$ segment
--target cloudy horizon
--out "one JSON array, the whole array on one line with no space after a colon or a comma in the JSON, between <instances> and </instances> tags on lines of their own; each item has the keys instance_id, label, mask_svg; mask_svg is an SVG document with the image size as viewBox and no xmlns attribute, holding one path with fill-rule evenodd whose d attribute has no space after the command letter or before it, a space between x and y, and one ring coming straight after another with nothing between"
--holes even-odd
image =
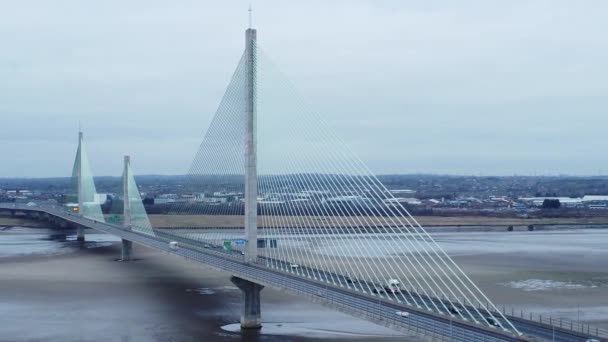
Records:
<instances>
[{"instance_id":1,"label":"cloudy horizon","mask_svg":"<svg viewBox=\"0 0 608 342\"><path fill-rule=\"evenodd\" d=\"M608 68L607 2L530 1L492 2L469 0L456 5L443 0L430 4L414 1L311 1L307 2L253 1L254 22L260 46L327 122L376 174L536 175L594 175L606 173L608 140L605 136ZM0 37L5 51L0 56L0 153L4 156L0 177L67 177L71 172L80 124L84 129L94 175L120 175L123 154L131 154L135 173L145 175L186 173L242 53L249 1L208 2L190 1L106 1L99 3L68 0L49 2L31 0L5 4L0 12Z\"/></svg>"}]
</instances>

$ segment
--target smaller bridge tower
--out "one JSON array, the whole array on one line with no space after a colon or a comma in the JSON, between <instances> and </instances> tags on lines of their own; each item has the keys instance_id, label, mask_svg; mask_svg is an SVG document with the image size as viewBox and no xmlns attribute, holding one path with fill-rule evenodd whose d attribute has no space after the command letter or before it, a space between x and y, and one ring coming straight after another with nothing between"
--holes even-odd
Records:
<instances>
[{"instance_id":1,"label":"smaller bridge tower","mask_svg":"<svg viewBox=\"0 0 608 342\"><path fill-rule=\"evenodd\" d=\"M123 179L123 225L125 230L132 230L131 209L129 189L128 183L129 185L130 160L130 156L126 155L124 156ZM132 241L122 239L122 250L121 261L130 261L132 258Z\"/></svg>"},{"instance_id":2,"label":"smaller bridge tower","mask_svg":"<svg viewBox=\"0 0 608 342\"><path fill-rule=\"evenodd\" d=\"M78 216L84 216L84 198L83 183L82 160L82 152L83 132L79 130L78 139L79 139L76 160L77 184L78 206ZM85 241L85 234L84 227L78 224L77 229L77 241Z\"/></svg>"}]
</instances>

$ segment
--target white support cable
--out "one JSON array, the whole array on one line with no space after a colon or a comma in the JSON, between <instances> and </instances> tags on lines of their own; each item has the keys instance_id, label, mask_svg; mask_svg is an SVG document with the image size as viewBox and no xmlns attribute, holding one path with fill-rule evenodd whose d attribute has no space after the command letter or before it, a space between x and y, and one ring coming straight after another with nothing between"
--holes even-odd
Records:
<instances>
[{"instance_id":1,"label":"white support cable","mask_svg":"<svg viewBox=\"0 0 608 342\"><path fill-rule=\"evenodd\" d=\"M272 208L267 214L268 220L271 224L272 236L276 242L276 251L272 250L272 246L270 246L270 258L271 266L276 269L278 268L282 271L287 271L282 267L283 265L276 262L281 259L281 252L279 249L279 244L281 240L281 234L280 230L282 229L282 225L276 220ZM266 185L266 180L262 181L259 175L258 178L258 183L262 182ZM264 187L259 187L265 189L264 191L269 188L266 186Z\"/></svg>"},{"instance_id":2,"label":"white support cable","mask_svg":"<svg viewBox=\"0 0 608 342\"><path fill-rule=\"evenodd\" d=\"M360 271L359 273L361 273Z\"/></svg>"},{"instance_id":3,"label":"white support cable","mask_svg":"<svg viewBox=\"0 0 608 342\"><path fill-rule=\"evenodd\" d=\"M308 257L310 262L308 264L318 271L319 270L319 266L315 260L307 254L307 258ZM289 215L285 216L285 212L287 212L287 210L283 211L279 210L282 208L279 206L277 206L277 210L279 213L280 217L286 217L290 219ZM317 275L315 275L313 270L313 278L317 280ZM304 249L305 253L307 252L311 253L308 250L308 249ZM301 227L297 226L296 225L297 229L302 229ZM280 177L276 177L279 179L277 182L280 182ZM295 236L299 235L296 231ZM274 177L269 175L268 175L269 178ZM293 209L295 208L291 208L289 209ZM290 206L290 204L287 205ZM285 221L285 219L282 220ZM289 222L286 223L289 224Z\"/></svg>"},{"instance_id":4,"label":"white support cable","mask_svg":"<svg viewBox=\"0 0 608 342\"><path fill-rule=\"evenodd\" d=\"M272 210L269 210L266 215L267 219L266 219L270 224L270 228L267 228L269 232L266 236L270 236L274 239L276 247L272 249L272 244L269 246L267 246L269 252L267 256L269 260L267 262L271 263L270 267L276 269L282 265L280 264L277 265L277 262L280 258L279 244L280 238L280 233L281 225L276 222L275 217ZM263 189L263 191L268 191L268 187L266 185L265 187L266 181L262 179L265 179L266 177L258 175L258 184L265 184L257 189ZM272 250L276 248L276 252ZM284 271L282 267L280 269ZM272 232L272 235L269 233Z\"/></svg>"},{"instance_id":5,"label":"white support cable","mask_svg":"<svg viewBox=\"0 0 608 342\"><path fill-rule=\"evenodd\" d=\"M452 263L456 264L452 261L454 260L451 260L451 257L450 259L448 255L447 257L447 253L446 255L447 259L448 257L449 259ZM480 290L479 292L483 294ZM480 301L477 302L482 303ZM465 273L463 272L462 272L463 274ZM473 286L475 286L474 283ZM499 311L498 309L497 311ZM404 209L405 209L405 208L404 207ZM407 211L406 210L406 212L407 212ZM408 214L409 216L409 213ZM411 215L410 216L411 218ZM421 228L421 227L420 226L420 228ZM426 231L425 232L426 234ZM427 234L428 236L428 233ZM434 241L434 240L433 239L433 241ZM466 276L466 275L465 274L465 276ZM467 278L468 278L468 277L467 276ZM471 281L471 283L472 283L472 282ZM484 296L485 298L485 295ZM488 301L489 303L489 300ZM492 303L492 305L493 305L493 304ZM487 310L486 309L486 311L487 311ZM491 313L490 312L490 314L491 314ZM506 319L506 318L505 317L505 319ZM508 321L508 320L507 319L507 321ZM510 322L509 321L509 323L510 323Z\"/></svg>"},{"instance_id":6,"label":"white support cable","mask_svg":"<svg viewBox=\"0 0 608 342\"><path fill-rule=\"evenodd\" d=\"M339 282L340 280L339 275L340 277L341 272L336 272L334 271L333 273L339 276L337 278ZM289 175L285 175L284 178L290 179L290 177ZM293 184L289 186L292 188L296 188ZM339 267L339 263L335 264L335 265ZM329 241L332 241L333 243L333 239ZM310 223L307 224L310 225ZM308 216L303 216L306 217ZM322 230L321 233L322 235ZM346 279L341 279L344 280ZM352 274L352 271L351 272Z\"/></svg>"},{"instance_id":7,"label":"white support cable","mask_svg":"<svg viewBox=\"0 0 608 342\"><path fill-rule=\"evenodd\" d=\"M296 246L290 246L289 240L293 240L297 233L292 230L291 224L282 224L286 227L287 234L285 234L285 243L288 253L287 252L289 259L283 261L288 261L289 265L296 264L302 264L301 260L305 259L303 258L303 252L299 250ZM289 272L297 274L303 276L302 268L299 267L294 269L293 267L289 266ZM279 219L283 219L285 217L284 213L279 211ZM270 183L273 183L272 177L270 177ZM276 207L277 211L282 208ZM308 268L305 269L308 270Z\"/></svg>"},{"instance_id":8,"label":"white support cable","mask_svg":"<svg viewBox=\"0 0 608 342\"><path fill-rule=\"evenodd\" d=\"M244 103L241 103L244 92L243 84L244 56L240 62L232 82L226 94L227 101L223 101L218 110L218 114L224 112L227 114L224 119L220 124L219 132L215 134L225 136L225 130L233 134L228 137L228 141L234 142L228 145L228 151L216 150L215 154L226 152L225 155L229 157L227 161L229 165L225 164L218 174L216 180L220 186L223 183L222 178L226 179L230 175L236 174L231 170L241 170L244 176L244 160L242 156L242 139L241 135L244 134L238 128L242 126L239 121L244 121ZM220 204L212 208L208 214L209 216L223 215L231 209L226 206ZM221 244L226 237L225 232L221 227L216 227L213 239L216 244ZM204 172L211 175L215 172ZM214 166L207 162L212 169ZM237 128L236 130L230 128L231 126ZM241 206L237 204L235 210ZM234 120L236 117L236 125Z\"/></svg>"},{"instance_id":9,"label":"white support cable","mask_svg":"<svg viewBox=\"0 0 608 342\"><path fill-rule=\"evenodd\" d=\"M513 325L496 308L470 279L435 241L420 225L400 203L394 206L386 205L381 201L382 198L389 199L383 192L382 189L387 190L367 168L354 153L350 153L355 159L360 164L358 169L356 166L355 169L360 174L365 174L364 176L352 177L350 172L343 172L349 168L343 169L342 176L337 176L336 183L341 184L339 188L344 192L347 193L353 189L353 185L361 191L361 187L363 187L362 197L368 197L364 195L370 191L377 193L373 200L376 201L376 206L380 208L370 208L368 202L362 202L366 209L367 214L363 215L363 217L373 218L372 222L385 221L385 227L376 227L375 229L383 230L394 241L402 241L404 240L400 232L395 232L394 227L401 227L411 234L410 229L416 233L415 237L421 237L422 241L417 238L414 239L417 246L421 247L415 249L421 258L425 256L421 252L424 252L436 267L431 267L426 257L425 261L439 279L452 295L453 296L444 296L448 298L448 302L452 303L449 298L453 297L458 300L458 296L456 296L449 285L443 281L437 272L436 268L439 268L440 273L444 274L451 284L455 285L452 277L448 276L441 264L447 269L463 287L476 300L472 303L481 303L477 296L477 293L487 300L492 306L515 331L517 331ZM291 238L295 238L300 233L312 226L306 222L311 219L308 217L310 208L306 208L307 212L302 218L302 209L297 208L287 200L285 207L278 206L268 208L266 212L270 211L271 215L278 213L285 212L292 213L285 218L277 217L289 221L285 229L278 229L281 231L287 236L291 235ZM326 233L321 232L320 236L331 240L335 240L335 233L339 230L353 231L357 230L361 231L359 227L356 223L361 221L361 217L351 217L347 216L345 220L343 216L334 216L340 220L350 221L350 224L340 225L338 226L341 228L333 227L331 232ZM307 260L311 265L318 261L314 254L305 248L299 248L295 242L293 245L294 250L290 251L289 245L286 252L298 254L302 260ZM359 261L354 261L353 263L352 253L350 253L351 260L349 258L349 254L345 252L344 258L337 264L339 266L341 262L343 267L338 267L345 270L354 266L359 267ZM295 178L300 176L296 171L293 175L286 175L285 180L281 180L279 175L275 176L269 175L269 182L273 182L277 183L284 182L297 182ZM358 204L351 207L350 203L347 203L348 210L353 213L353 208L360 216L361 212ZM343 158L347 161L346 165L352 168L354 166L348 154L344 154L345 158ZM232 209L227 206L226 207L214 208L213 209L224 213L224 214ZM400 243L397 245L402 248L406 247L408 252L414 256L415 256L406 245ZM345 144L341 140L337 139L338 144L346 146L346 152L351 152ZM435 282L435 287L442 293L445 295L440 285ZM406 238L405 241L414 246L414 243L411 238ZM409 217L403 217L402 213L397 210L400 206L402 210ZM367 243L368 245L373 242L377 244L377 239L369 239ZM338 208L337 212L341 215L345 215L341 208ZM445 260L446 258L456 270L452 269ZM486 311L493 317L495 316L486 307ZM383 216L379 210L383 211L385 215L394 215L392 216ZM462 293L462 292L459 286L455 286L458 291ZM334 273L340 281L340 274ZM469 288L467 284L472 285L474 291ZM339 163L343 163L341 158L337 158ZM414 267L415 272L419 272L418 267ZM433 278L427 273L428 277L434 282ZM388 246L384 246L386 252L388 252ZM478 311L477 312L483 319L483 315ZM396 246L392 245L390 247L394 250ZM338 259L342 256L336 257L334 255L334 259ZM467 281L466 283L460 278L462 277ZM331 135L334 135L332 131L328 130ZM410 294L410 298L415 298L414 296ZM393 233L389 233L389 229L393 231ZM426 279L426 277L422 277L422 281ZM445 307L444 301L440 301ZM429 287L433 291L434 291L432 286ZM344 168L345 164L342 164L342 168ZM371 184L367 181L371 179ZM410 222L410 220L415 223L415 225ZM292 234L294 230L297 234ZM402 270L400 274L405 274ZM464 308L468 311L465 304ZM324 123L324 122L321 117L321 122ZM392 255L392 253L388 253L388 255ZM361 171L361 166L364 171ZM397 216L394 216L396 211ZM221 229L217 229L216 230L221 231ZM274 176L277 179L273 179ZM277 189L281 189L279 186ZM270 194L273 191L269 191ZM204 210L199 208L198 210ZM345 271L341 271L342 274ZM226 177L227 172L224 176ZM323 229L327 230L326 227ZM366 240L364 235L364 240Z\"/></svg>"},{"instance_id":10,"label":"white support cable","mask_svg":"<svg viewBox=\"0 0 608 342\"><path fill-rule=\"evenodd\" d=\"M204 155L208 152L207 148L211 147L211 153L216 155L222 151L218 149L218 142L214 142L214 136L218 134L214 130L219 127L220 132L228 131L233 133L232 138L236 140L235 134L239 131L225 130L233 120L233 116L238 116L239 109L234 107L234 101L232 99L239 90L231 85L243 83L238 79L240 69L242 69L242 60L235 73L231 82L221 102L217 112L200 146L189 172L192 178L205 177L211 178L213 174L217 174L214 180L220 184L222 183L222 177L232 174L231 169L238 169L238 167L230 166L224 164L219 173L210 171L211 163L204 160ZM214 245L223 238L223 229L220 227L201 229L204 231L211 230L203 240L210 241L214 241ZM219 205L209 211L208 205L205 204L197 210L195 208L195 215L203 211L207 215L211 217L218 214L226 214L222 212L223 206ZM228 161L238 166L238 160L235 164L234 153L228 153L227 155L234 158ZM201 163L203 165L207 164L207 168L200 169ZM211 140L211 146L208 146Z\"/></svg>"},{"instance_id":11,"label":"white support cable","mask_svg":"<svg viewBox=\"0 0 608 342\"><path fill-rule=\"evenodd\" d=\"M344 216L346 216L345 214ZM415 298L414 297L414 299L415 299Z\"/></svg>"},{"instance_id":12,"label":"white support cable","mask_svg":"<svg viewBox=\"0 0 608 342\"><path fill-rule=\"evenodd\" d=\"M367 268L363 268L363 272L359 267L359 263L351 254L351 259L348 263L357 266L357 270L354 270L351 265L351 271L348 273L362 275L366 275L367 278L360 279L360 276L358 277L360 281L364 281L369 292L372 293L372 289L369 284L365 279L370 279L374 282L373 284L382 284L384 280L379 278L374 272L372 277L370 275ZM338 226L334 225L332 228L334 231L338 230L343 235L348 235L348 230L352 224L348 224L348 221L343 218L347 216L337 216L338 220ZM310 184L316 184L313 186L307 186L317 191L319 188L318 180ZM355 239L359 254L363 252L361 245ZM364 261L370 269L373 269L368 258L363 258ZM334 236L329 236L328 238L332 243L335 246L336 239ZM328 212L324 212L321 217L333 217ZM343 252L347 258L351 253ZM381 264L382 267L386 269L385 265ZM332 210L336 209L332 204ZM339 250L335 247L334 247L334 250Z\"/></svg>"},{"instance_id":13,"label":"white support cable","mask_svg":"<svg viewBox=\"0 0 608 342\"><path fill-rule=\"evenodd\" d=\"M245 131L240 129L244 124L244 109L245 103L243 102L244 96L244 77L243 72L237 73L241 78L235 78L235 82L230 82L236 87L230 87L230 97L231 101L227 102L224 110L230 120L225 120L222 127L217 134L223 136L225 131L233 133L228 140L233 143L228 145L228 151L216 151L216 153L224 152L224 155L230 157L227 161L230 165L224 165L224 169L219 171L219 186L226 181L222 181L222 176L226 179L231 174L240 174L242 172L244 178L244 160L242 146L242 136ZM220 203L210 212L211 216L223 215L231 211L228 205ZM215 231L219 234L215 236L216 243L223 245L223 241L227 239L225 231L221 227L217 227ZM245 70L244 55L244 53L238 67L241 72ZM223 191L219 187L217 190ZM210 164L213 171L213 165ZM236 118L236 122L232 121ZM244 192L244 182L243 187Z\"/></svg>"},{"instance_id":14,"label":"white support cable","mask_svg":"<svg viewBox=\"0 0 608 342\"><path fill-rule=\"evenodd\" d=\"M339 217L348 217L346 215L342 215ZM335 208L334 209L335 211ZM360 272L359 271L359 273L360 273Z\"/></svg>"},{"instance_id":15,"label":"white support cable","mask_svg":"<svg viewBox=\"0 0 608 342\"><path fill-rule=\"evenodd\" d=\"M272 208L271 215L272 218L275 222L278 228L277 233L278 238L277 241L277 252L279 252L275 264L277 261L283 272L290 273L294 272L291 268L287 263L293 263L295 259L289 247L288 243L286 243L289 233L287 226L283 217L278 213L277 208ZM267 189L272 191L272 187L270 184L272 183L272 179L268 176L267 181ZM285 241L285 247L283 245Z\"/></svg>"},{"instance_id":16,"label":"white support cable","mask_svg":"<svg viewBox=\"0 0 608 342\"><path fill-rule=\"evenodd\" d=\"M339 229L344 234L346 229L347 230L349 225L342 222L342 225L334 226L333 230ZM318 190L318 185L319 187L317 180L310 184L315 184L314 186L308 185L307 186L315 190ZM359 274L364 274L359 269L355 271L351 265L351 270L346 272L353 274L353 272ZM335 247L335 245L334 240L335 242L335 237L329 237L329 239ZM343 263L345 264L349 264L353 263L357 265L356 261L351 260L347 263ZM328 217L330 217L329 213L324 213L323 216ZM346 258L348 258L348 253L346 253L346 251L341 252L344 253ZM344 221L342 216L339 216L340 221ZM363 252L362 251L358 245L359 252ZM335 251L336 250L338 249L334 247ZM367 261L369 260L363 259ZM310 175L305 175L308 176Z\"/></svg>"},{"instance_id":17,"label":"white support cable","mask_svg":"<svg viewBox=\"0 0 608 342\"><path fill-rule=\"evenodd\" d=\"M351 222L350 224L346 224L344 225L345 229L341 231L342 235L348 235L348 229L352 229L353 224ZM380 286L382 286L384 280L380 279L376 274L373 278L375 278L374 282L375 281L378 285L379 282ZM355 239L355 240L360 254L362 251L361 247L359 243L360 239ZM344 217L349 218L344 213L340 213L342 214L336 217L342 220ZM380 263L380 264L385 270L385 272L389 273L387 269L386 268L384 263ZM369 261L367 258L363 258L363 259L368 265L369 267ZM392 274L397 273L393 269ZM341 212L341 211L338 206L337 210ZM363 273L360 270L356 273ZM355 229L357 229L357 225L355 223ZM358 265L357 261L354 261L356 265ZM327 216L331 217L331 215L324 214ZM403 299L407 302L406 298ZM322 177L325 178L330 178L328 177ZM321 188L324 189L328 189L326 188ZM414 300L415 302L415 298L413 298Z\"/></svg>"},{"instance_id":18,"label":"white support cable","mask_svg":"<svg viewBox=\"0 0 608 342\"><path fill-rule=\"evenodd\" d=\"M290 221L294 221L298 223L297 228L303 231L306 227L311 225L311 223L308 219L306 215L302 215L297 208L296 210L292 203L288 202L282 215L287 216ZM276 182L282 182L279 180L283 179L282 183L278 183L277 189L281 189L286 186L289 188L294 188L293 180L291 182L289 177L278 175L280 176L272 176L280 181ZM305 249L307 253L307 257L312 261L314 258L312 252ZM295 235L293 236L299 235L297 231L291 233ZM315 267L318 268L319 267L315 262ZM295 210L290 213L289 209Z\"/></svg>"},{"instance_id":19,"label":"white support cable","mask_svg":"<svg viewBox=\"0 0 608 342\"><path fill-rule=\"evenodd\" d=\"M312 227L312 222L310 222L310 219L306 219L309 221L305 224ZM330 263L331 267L335 269L336 265L335 263ZM288 180L290 179L288 175L285 175L281 177L284 178ZM296 188L293 183L288 186L291 188ZM338 274L334 269L331 273ZM298 213L295 214L299 216L295 216L300 218L300 214ZM305 215L301 215L306 218L309 216ZM332 282L336 283L335 282L332 276ZM319 232L316 233L319 234ZM346 280L345 283L347 283ZM334 247L335 249L335 244ZM322 235L322 232L321 233Z\"/></svg>"},{"instance_id":20,"label":"white support cable","mask_svg":"<svg viewBox=\"0 0 608 342\"><path fill-rule=\"evenodd\" d=\"M222 230L221 227L208 227L212 234L216 233L209 238L216 241L220 239L216 234L222 234ZM221 184L221 178L226 176L226 174L231 173L227 171L230 170L230 166L223 165L222 170L217 175L216 182L218 178ZM224 214L220 212L217 212L223 208L220 205L215 208L211 208L211 210L206 210L205 214L211 217L218 214ZM201 170L204 172L201 172L195 168L194 171L195 175L199 175L199 177L204 177L202 176L207 175L212 178L213 172L207 172L208 168ZM226 118L220 116L216 122L220 122L220 129L225 128ZM195 158L195 163L201 162L203 158ZM199 212L205 209L201 208L199 210L195 210L195 215L201 213ZM205 141L209 140L205 139L200 150L202 151L205 146ZM207 163L207 167L210 167L210 163ZM214 132L211 129L209 132L210 133ZM205 232L208 229L204 229ZM209 135L206 136L209 137ZM217 151L214 152L217 153Z\"/></svg>"},{"instance_id":21,"label":"white support cable","mask_svg":"<svg viewBox=\"0 0 608 342\"><path fill-rule=\"evenodd\" d=\"M392 237L393 235L387 231L386 230L385 228L385 232L390 236ZM367 207L368 210L368 211L372 211L373 214L372 208ZM353 179L353 177L345 177L345 178L351 180L349 179ZM418 265L423 267L423 265L420 264ZM381 216L382 220L383 219L385 218ZM363 202L366 203L367 203L367 201ZM374 217L375 218L376 218L375 214ZM427 264L427 266L431 266L429 265ZM360 211L359 214L361 215ZM387 224L387 222L384 223ZM407 254L404 255L407 256ZM335 158L330 158L333 159ZM447 312L447 307L446 310ZM367 206L367 204L365 205ZM428 276L428 273L427 274ZM445 283L444 284L445 286Z\"/></svg>"},{"instance_id":22,"label":"white support cable","mask_svg":"<svg viewBox=\"0 0 608 342\"><path fill-rule=\"evenodd\" d=\"M302 229L307 226L311 226L310 225L311 222L305 217L307 216L300 215L298 212L292 213L287 212L288 216L290 220L299 222L303 221L301 217L304 217L307 222L304 222L304 224L299 225ZM286 176L273 176L276 178L280 179L282 178L286 180L288 185L288 188L295 188L293 181L290 181L290 178ZM333 267L337 266L333 263L329 264ZM335 284L335 282L332 277L332 280ZM281 189L284 186L280 186ZM311 255L310 258L314 258Z\"/></svg>"},{"instance_id":23,"label":"white support cable","mask_svg":"<svg viewBox=\"0 0 608 342\"><path fill-rule=\"evenodd\" d=\"M483 316L479 311L476 306L473 306L475 310L480 316L480 317L484 317ZM465 284L463 284L468 291L471 292L470 289L467 288ZM462 307L467 311L468 313L468 309L466 307ZM441 265L436 265L442 270L444 269L439 266ZM424 248L423 248L427 253L428 255L428 250ZM408 229L406 225L402 225L407 229ZM459 290L460 292L460 288L459 287L455 287ZM478 303L482 303L481 302L476 299ZM411 225L408 220L408 223L411 227ZM459 297L455 296L456 299L459 299L457 298ZM407 212L404 207L405 212L407 213ZM415 240L418 242L419 242L419 240ZM474 317L473 320L475 320L476 321ZM451 281L451 278L447 278L450 279ZM406 218L405 218L406 220L408 219ZM433 257L432 260L434 260ZM454 271L452 270L451 270L452 272ZM475 294L473 293L472 293L473 295ZM474 302L476 301L471 301ZM418 232L417 234L419 234ZM440 258L439 256L438 258ZM464 297L464 294L463 295ZM466 296L465 297L466 299ZM487 325L487 322L486 323Z\"/></svg>"},{"instance_id":24,"label":"white support cable","mask_svg":"<svg viewBox=\"0 0 608 342\"><path fill-rule=\"evenodd\" d=\"M275 212L277 208L272 208L271 214L276 223L279 228L278 233L279 238L277 241L277 251L280 253L278 257L279 264L284 272L289 273L294 273L294 271L288 264L294 263L296 258L293 255L288 243L287 243L289 232L283 218L281 216L278 212ZM271 182L272 184L272 179L268 177L268 190L272 189Z\"/></svg>"},{"instance_id":25,"label":"white support cable","mask_svg":"<svg viewBox=\"0 0 608 342\"><path fill-rule=\"evenodd\" d=\"M301 222L303 220L299 217L303 216L296 213L295 215L289 215L291 221L295 221L298 225L303 227L303 226L310 225L310 222L305 222L302 226ZM278 179L282 178L287 179L288 182L290 177L286 176L283 177L279 176L271 176L271 178L278 178ZM259 112L263 113L263 104L261 104L260 108L262 108ZM333 262L331 266L332 268L336 266L336 262ZM335 282L334 278L332 276L332 282L336 283ZM289 186L293 188L293 183ZM327 276L325 273L325 277L327 280ZM281 188L278 185L277 188ZM335 270L334 273L336 273Z\"/></svg>"},{"instance_id":26,"label":"white support cable","mask_svg":"<svg viewBox=\"0 0 608 342\"><path fill-rule=\"evenodd\" d=\"M436 285L436 286L442 293L441 287L435 282L434 281L432 277L427 273L427 274ZM328 158L331 160L339 160L342 158ZM442 304L446 310L446 312L449 312L445 306L445 304ZM445 284L448 289L450 288L445 283L444 281L444 286ZM432 271L434 271L434 268L431 268ZM425 271L425 268L421 265L419 266L422 266ZM410 242L412 241L410 240L406 240ZM393 236L391 235L390 235L391 237ZM439 275L437 274L436 274L437 276ZM440 278L439 278L440 280L442 279ZM387 231L386 233L388 233ZM395 233L394 231L393 233ZM406 253L405 255L407 255ZM425 260L424 258L423 260ZM434 273L436 273L435 271ZM416 259L417 261L417 258Z\"/></svg>"}]
</instances>

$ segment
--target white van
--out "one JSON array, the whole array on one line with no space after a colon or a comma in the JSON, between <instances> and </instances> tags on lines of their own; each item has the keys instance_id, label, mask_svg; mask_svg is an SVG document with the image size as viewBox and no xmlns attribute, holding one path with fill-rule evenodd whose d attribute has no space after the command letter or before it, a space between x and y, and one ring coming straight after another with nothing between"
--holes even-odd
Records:
<instances>
[{"instance_id":1,"label":"white van","mask_svg":"<svg viewBox=\"0 0 608 342\"><path fill-rule=\"evenodd\" d=\"M385 284L385 288L386 292L396 294L396 293L400 293L400 282L396 279L388 279Z\"/></svg>"},{"instance_id":2,"label":"white van","mask_svg":"<svg viewBox=\"0 0 608 342\"><path fill-rule=\"evenodd\" d=\"M172 250L177 250L179 248L178 244L179 243L175 241L171 241L170 243L169 241L169 248Z\"/></svg>"}]
</instances>

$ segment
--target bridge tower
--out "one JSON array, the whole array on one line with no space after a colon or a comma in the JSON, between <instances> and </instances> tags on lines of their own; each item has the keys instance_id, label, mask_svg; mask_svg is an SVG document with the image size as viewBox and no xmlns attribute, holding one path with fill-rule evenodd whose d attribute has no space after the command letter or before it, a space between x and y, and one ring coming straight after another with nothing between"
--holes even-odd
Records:
<instances>
[{"instance_id":1,"label":"bridge tower","mask_svg":"<svg viewBox=\"0 0 608 342\"><path fill-rule=\"evenodd\" d=\"M257 177L256 118L256 39L257 37L256 30L250 27L246 31L246 70L247 74L246 81L246 86L247 98L245 118L245 181L245 239L247 242L245 250L245 261L248 263L256 263L257 259L257 198L258 194L257 181ZM251 16L251 7L249 10Z\"/></svg>"},{"instance_id":2,"label":"bridge tower","mask_svg":"<svg viewBox=\"0 0 608 342\"><path fill-rule=\"evenodd\" d=\"M123 218L124 216L123 225L126 230L131 230L132 226L129 188L128 184L130 175L129 176L130 164L130 156L124 156L123 179ZM132 258L132 241L122 239L122 250L121 261L130 261Z\"/></svg>"},{"instance_id":3,"label":"bridge tower","mask_svg":"<svg viewBox=\"0 0 608 342\"><path fill-rule=\"evenodd\" d=\"M257 181L256 114L256 30L251 27L251 7L249 11L250 19L250 26L246 31L246 47L245 51L246 61L246 93L247 97L245 119L245 135L244 139L245 147L245 232L246 245L244 258L246 263L257 263L257 198L258 194ZM241 329L261 329L261 316L260 291L264 289L262 285L240 278L232 276L231 281L243 292L243 310L241 318Z\"/></svg>"},{"instance_id":4,"label":"bridge tower","mask_svg":"<svg viewBox=\"0 0 608 342\"><path fill-rule=\"evenodd\" d=\"M83 190L82 159L83 150L82 152L83 131L79 131L79 139L78 143L76 167L77 167L77 183L78 205L78 216L84 216L83 207L84 209L84 194ZM85 234L84 227L78 224L77 229L77 241L85 241Z\"/></svg>"}]
</instances>

